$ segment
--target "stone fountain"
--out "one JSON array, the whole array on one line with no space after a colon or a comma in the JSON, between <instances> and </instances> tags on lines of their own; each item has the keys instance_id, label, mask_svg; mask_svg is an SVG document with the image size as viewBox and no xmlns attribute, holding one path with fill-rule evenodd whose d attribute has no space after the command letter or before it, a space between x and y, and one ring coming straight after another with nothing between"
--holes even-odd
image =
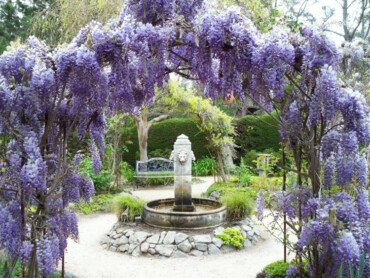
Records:
<instances>
[{"instance_id":1,"label":"stone fountain","mask_svg":"<svg viewBox=\"0 0 370 278\"><path fill-rule=\"evenodd\" d=\"M179 135L176 141L170 158L174 163L174 183L175 191L174 198L154 200L145 204L143 210L143 219L146 224L157 227L176 229L198 229L215 227L223 223L226 218L226 208L219 202L213 200L201 198L192 198L192 175L191 170L192 163L195 159L194 155L191 149L191 143L186 135Z\"/></svg>"}]
</instances>

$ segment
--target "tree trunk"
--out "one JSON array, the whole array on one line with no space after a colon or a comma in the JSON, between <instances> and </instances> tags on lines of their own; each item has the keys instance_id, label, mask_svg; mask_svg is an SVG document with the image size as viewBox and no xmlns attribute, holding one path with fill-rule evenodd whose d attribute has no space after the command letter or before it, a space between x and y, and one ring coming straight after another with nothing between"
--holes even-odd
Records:
<instances>
[{"instance_id":1,"label":"tree trunk","mask_svg":"<svg viewBox=\"0 0 370 278\"><path fill-rule=\"evenodd\" d=\"M147 149L148 130L146 127L138 127L138 137L139 145L140 157L140 161L144 161L148 160Z\"/></svg>"},{"instance_id":2,"label":"tree trunk","mask_svg":"<svg viewBox=\"0 0 370 278\"><path fill-rule=\"evenodd\" d=\"M137 127L140 156L140 161L143 161L148 160L147 148L148 134L151 127L154 123L161 121L167 118L171 115L172 111L170 111L170 112L157 117L148 122L148 111L147 109L143 109L139 115L134 115L133 117L136 123Z\"/></svg>"},{"instance_id":3,"label":"tree trunk","mask_svg":"<svg viewBox=\"0 0 370 278\"><path fill-rule=\"evenodd\" d=\"M148 112L144 111L138 117L134 117L137 125L138 139L140 155L140 161L144 161L148 160L147 149L148 132L149 130L147 119L147 113Z\"/></svg>"}]
</instances>

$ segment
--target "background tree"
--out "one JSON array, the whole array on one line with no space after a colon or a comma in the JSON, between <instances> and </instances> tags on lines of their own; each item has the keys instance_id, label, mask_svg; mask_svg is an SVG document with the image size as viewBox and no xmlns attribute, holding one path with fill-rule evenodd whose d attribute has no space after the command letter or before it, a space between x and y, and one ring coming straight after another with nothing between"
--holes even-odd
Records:
<instances>
[{"instance_id":1,"label":"background tree","mask_svg":"<svg viewBox=\"0 0 370 278\"><path fill-rule=\"evenodd\" d=\"M108 163L108 167L112 172L114 176L114 185L117 189L119 185L121 174L121 164L123 155L127 150L127 145L133 143L130 139L131 135L130 128L133 124L133 120L129 115L122 113L117 113L112 117L107 120L107 126L105 134L107 154L106 158Z\"/></svg>"},{"instance_id":2,"label":"background tree","mask_svg":"<svg viewBox=\"0 0 370 278\"><path fill-rule=\"evenodd\" d=\"M30 27L28 31L28 35L33 35L45 41L49 45L54 47L60 44L71 41L76 36L80 29L89 23L94 20L104 24L110 19L118 16L125 2L121 0L55 0L53 4L40 11L32 18Z\"/></svg>"},{"instance_id":3,"label":"background tree","mask_svg":"<svg viewBox=\"0 0 370 278\"><path fill-rule=\"evenodd\" d=\"M161 121L166 119L171 116L175 107L173 105L172 107L164 103L161 99L165 97L166 91L162 90L156 90L156 93L154 103L152 107L145 106L141 108L140 113L131 115L134 120L135 120L137 129L140 158L140 161L144 161L148 160L147 146L148 140L149 131L153 124Z\"/></svg>"},{"instance_id":4,"label":"background tree","mask_svg":"<svg viewBox=\"0 0 370 278\"><path fill-rule=\"evenodd\" d=\"M278 4L284 11L288 19L292 20L295 25L300 25L303 23L314 23L318 25L325 26L326 31L333 33L343 38L344 41L351 42L357 38L366 42L370 42L369 34L370 30L370 2L367 0L338 0L332 4L320 3L323 14L320 19L316 11L310 9L311 6L319 2L316 0L291 0L289 1L283 1Z\"/></svg>"},{"instance_id":5,"label":"background tree","mask_svg":"<svg viewBox=\"0 0 370 278\"><path fill-rule=\"evenodd\" d=\"M4 0L0 6L0 54L4 51L11 41L18 39L22 39L22 40L26 38L28 29L30 25L31 19L36 13L44 9L50 5L54 0L36 0L32 1L8 0Z\"/></svg>"},{"instance_id":6,"label":"background tree","mask_svg":"<svg viewBox=\"0 0 370 278\"><path fill-rule=\"evenodd\" d=\"M180 112L192 119L200 130L204 132L217 162L217 171L226 183L229 179L229 170L232 163L232 157L234 154L234 144L232 136L234 133L234 128L232 124L232 118L213 105L210 99L205 99L195 94L193 90L182 87L177 83L173 82L169 82L168 86L164 89L169 92L159 101L173 107L176 112Z\"/></svg>"}]
</instances>

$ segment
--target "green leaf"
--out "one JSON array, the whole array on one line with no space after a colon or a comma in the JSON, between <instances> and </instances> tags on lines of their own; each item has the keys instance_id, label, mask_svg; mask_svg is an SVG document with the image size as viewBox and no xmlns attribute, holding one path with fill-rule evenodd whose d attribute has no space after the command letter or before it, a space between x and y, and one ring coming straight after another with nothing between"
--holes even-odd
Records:
<instances>
[{"instance_id":1,"label":"green leaf","mask_svg":"<svg viewBox=\"0 0 370 278\"><path fill-rule=\"evenodd\" d=\"M365 256L365 252L364 252L361 257L360 264L359 273L358 277L361 278L363 277L364 269Z\"/></svg>"},{"instance_id":2,"label":"green leaf","mask_svg":"<svg viewBox=\"0 0 370 278\"><path fill-rule=\"evenodd\" d=\"M350 276L351 278L355 278L355 277L352 265L349 263Z\"/></svg>"},{"instance_id":3,"label":"green leaf","mask_svg":"<svg viewBox=\"0 0 370 278\"><path fill-rule=\"evenodd\" d=\"M343 266L341 263L338 274L338 278L342 278L343 270Z\"/></svg>"}]
</instances>

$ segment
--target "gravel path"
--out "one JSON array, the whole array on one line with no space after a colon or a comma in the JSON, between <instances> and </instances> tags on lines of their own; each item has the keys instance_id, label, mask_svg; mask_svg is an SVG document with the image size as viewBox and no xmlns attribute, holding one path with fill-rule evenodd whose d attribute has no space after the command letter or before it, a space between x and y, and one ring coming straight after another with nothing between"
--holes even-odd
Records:
<instances>
[{"instance_id":1,"label":"gravel path","mask_svg":"<svg viewBox=\"0 0 370 278\"><path fill-rule=\"evenodd\" d=\"M68 249L65 258L67 271L76 275L80 278L119 278L123 277L146 278L165 278L170 277L183 278L224 278L233 277L254 278L261 269L269 263L282 258L283 252L282 245L275 240L266 231L261 233L265 240L251 247L235 252L224 254L200 257L162 259L146 257L133 257L126 254L122 254L105 250L100 246L99 242L103 235L108 232L111 227L116 221L115 215L102 213L85 216L79 216L78 220L79 224L80 238L79 244L69 240ZM135 190L134 194L147 200L161 198L170 197L173 192L173 188L166 189ZM212 183L211 179L207 178L205 183L196 184L193 188L193 196L199 195Z\"/></svg>"}]
</instances>

